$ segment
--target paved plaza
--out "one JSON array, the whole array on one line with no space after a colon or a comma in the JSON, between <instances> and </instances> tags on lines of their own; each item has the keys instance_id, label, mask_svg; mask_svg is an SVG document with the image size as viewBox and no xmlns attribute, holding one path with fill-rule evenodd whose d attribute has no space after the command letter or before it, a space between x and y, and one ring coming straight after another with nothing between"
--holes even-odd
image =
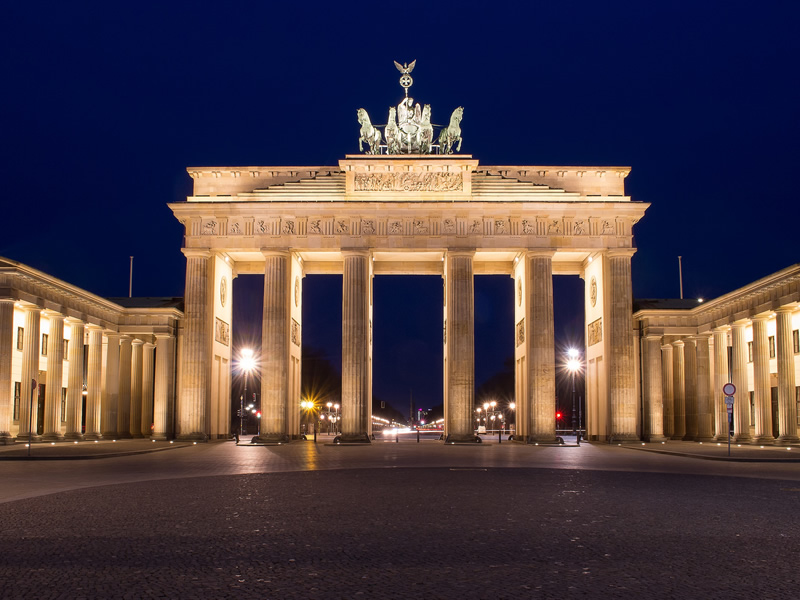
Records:
<instances>
[{"instance_id":1,"label":"paved plaza","mask_svg":"<svg viewBox=\"0 0 800 600\"><path fill-rule=\"evenodd\" d=\"M0 540L4 548L0 577L4 598L689 598L797 598L800 583L795 559L800 549L796 509L800 501L800 450L741 448L737 460L717 460L725 448L670 442L663 450L595 444L539 447L497 442L453 447L409 440L358 447L338 447L321 440L279 446L237 446L231 442L192 445L127 441L72 445L33 445L34 460L14 459L25 447L0 450ZM771 457L785 451L786 459Z\"/></svg>"}]
</instances>

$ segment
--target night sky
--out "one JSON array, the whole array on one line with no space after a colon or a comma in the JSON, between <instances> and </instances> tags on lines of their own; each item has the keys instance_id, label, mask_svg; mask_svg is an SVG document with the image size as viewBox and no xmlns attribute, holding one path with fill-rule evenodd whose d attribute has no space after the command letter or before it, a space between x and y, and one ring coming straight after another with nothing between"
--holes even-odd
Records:
<instances>
[{"instance_id":1,"label":"night sky","mask_svg":"<svg viewBox=\"0 0 800 600\"><path fill-rule=\"evenodd\" d=\"M713 298L798 261L798 200L792 191L798 164L798 75L800 3L794 2L476 2L438 3L42 2L26 1L5 5L0 30L2 54L2 231L0 253L103 296L127 296L129 256L134 255L134 296L183 296L185 260L180 252L182 228L166 206L191 193L187 166L280 165L330 165L358 150L356 108L365 107L376 123L403 97L393 62L417 60L411 96L432 106L434 123L445 123L454 107L465 106L462 150L486 165L629 165L628 194L652 205L634 231L638 251L632 262L635 297L677 297L677 256L682 254L685 296ZM412 390L418 405L441 403L441 279L434 277L381 277L375 281L375 393L403 410ZM512 285L509 277L476 277L476 356L478 384L497 371L513 350ZM304 342L321 348L337 363L340 351L341 278L320 276L305 278ZM556 277L556 307L558 347L582 342L581 279ZM258 282L242 276L234 285L237 312L258 313ZM234 340L260 336L234 326Z\"/></svg>"}]
</instances>

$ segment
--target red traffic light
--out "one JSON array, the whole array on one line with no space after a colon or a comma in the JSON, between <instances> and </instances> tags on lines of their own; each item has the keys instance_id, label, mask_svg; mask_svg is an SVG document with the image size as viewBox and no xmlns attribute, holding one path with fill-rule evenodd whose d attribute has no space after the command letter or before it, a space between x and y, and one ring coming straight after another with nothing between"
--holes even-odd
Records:
<instances>
[{"instance_id":1,"label":"red traffic light","mask_svg":"<svg viewBox=\"0 0 800 600\"><path fill-rule=\"evenodd\" d=\"M556 418L559 419L561 419L562 415L561 411L556 413Z\"/></svg>"},{"instance_id":2,"label":"red traffic light","mask_svg":"<svg viewBox=\"0 0 800 600\"><path fill-rule=\"evenodd\" d=\"M259 411L256 412L256 417L260 419L261 417L261 412Z\"/></svg>"}]
</instances>

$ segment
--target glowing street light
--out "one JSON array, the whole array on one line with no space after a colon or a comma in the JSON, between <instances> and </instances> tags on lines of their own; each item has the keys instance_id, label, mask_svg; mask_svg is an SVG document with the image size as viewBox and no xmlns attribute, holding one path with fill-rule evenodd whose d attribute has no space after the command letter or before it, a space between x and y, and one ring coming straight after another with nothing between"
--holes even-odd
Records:
<instances>
[{"instance_id":1,"label":"glowing street light","mask_svg":"<svg viewBox=\"0 0 800 600\"><path fill-rule=\"evenodd\" d=\"M243 423L245 411L244 406L244 400L247 396L247 387L249 374L256 369L256 363L253 350L249 348L240 349L240 354L238 362L238 369L245 374L244 392L240 399L240 430L239 434L243 436Z\"/></svg>"},{"instance_id":2,"label":"glowing street light","mask_svg":"<svg viewBox=\"0 0 800 600\"><path fill-rule=\"evenodd\" d=\"M577 431L576 420L576 404L575 375L580 372L582 365L580 358L580 354L578 350L573 348L570 348L567 353L568 361L567 359L566 366L567 370L571 372L572 386L572 428L573 432L577 437L578 443L580 443L579 435Z\"/></svg>"}]
</instances>

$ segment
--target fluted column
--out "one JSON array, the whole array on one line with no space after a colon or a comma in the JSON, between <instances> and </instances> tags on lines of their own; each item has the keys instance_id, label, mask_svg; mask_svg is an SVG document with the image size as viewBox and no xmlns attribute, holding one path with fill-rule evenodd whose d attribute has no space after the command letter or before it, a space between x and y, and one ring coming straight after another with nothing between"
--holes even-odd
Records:
<instances>
[{"instance_id":1,"label":"fluted column","mask_svg":"<svg viewBox=\"0 0 800 600\"><path fill-rule=\"evenodd\" d=\"M105 384L103 391L101 417L101 430L103 438L116 439L117 433L119 402L120 364L120 335L110 331L106 336Z\"/></svg>"},{"instance_id":2,"label":"fluted column","mask_svg":"<svg viewBox=\"0 0 800 600\"><path fill-rule=\"evenodd\" d=\"M120 341L119 382L119 395L117 419L117 438L130 438L131 416L132 384L132 338L128 336L122 336Z\"/></svg>"},{"instance_id":3,"label":"fluted column","mask_svg":"<svg viewBox=\"0 0 800 600\"><path fill-rule=\"evenodd\" d=\"M174 433L175 375L175 337L168 334L156 334L154 398L153 421L153 433L151 438L157 440L167 440L173 437Z\"/></svg>"},{"instance_id":4,"label":"fluted column","mask_svg":"<svg viewBox=\"0 0 800 600\"><path fill-rule=\"evenodd\" d=\"M63 439L60 426L60 412L62 391L63 363L64 315L50 314L49 319L50 327L48 337L47 359L44 423L42 439L46 441L58 441Z\"/></svg>"},{"instance_id":5,"label":"fluted column","mask_svg":"<svg viewBox=\"0 0 800 600\"><path fill-rule=\"evenodd\" d=\"M713 409L710 393L711 373L710 374L711 360L709 335L702 335L696 338L696 414L697 430L696 441L710 442L715 438L712 425Z\"/></svg>"},{"instance_id":6,"label":"fluted column","mask_svg":"<svg viewBox=\"0 0 800 600\"><path fill-rule=\"evenodd\" d=\"M776 330L777 360L778 388L778 405L779 433L778 442L784 444L800 442L798 438L794 359L792 333L792 308L782 307L777 309Z\"/></svg>"},{"instance_id":7,"label":"fluted column","mask_svg":"<svg viewBox=\"0 0 800 600\"><path fill-rule=\"evenodd\" d=\"M684 350L684 341L678 340L673 343L673 394L674 392L673 414L674 422L672 439L679 440L683 439L686 434L685 401L685 373Z\"/></svg>"},{"instance_id":8,"label":"fluted column","mask_svg":"<svg viewBox=\"0 0 800 600\"><path fill-rule=\"evenodd\" d=\"M663 429L662 363L661 350L661 335L647 335L644 340L644 355L642 359L644 403L644 429L643 436L646 441L655 442L665 440Z\"/></svg>"},{"instance_id":9,"label":"fluted column","mask_svg":"<svg viewBox=\"0 0 800 600\"><path fill-rule=\"evenodd\" d=\"M152 434L154 401L154 365L155 345L151 343L145 343L143 347L142 382L142 391L141 414L140 429L142 436L148 437Z\"/></svg>"},{"instance_id":10,"label":"fluted column","mask_svg":"<svg viewBox=\"0 0 800 600\"><path fill-rule=\"evenodd\" d=\"M664 427L663 431L664 435L667 439L672 439L674 435L674 377L673 373L674 369L673 348L672 344L663 344L661 348L662 372L662 386L664 414Z\"/></svg>"},{"instance_id":11,"label":"fluted column","mask_svg":"<svg viewBox=\"0 0 800 600\"><path fill-rule=\"evenodd\" d=\"M754 397L755 415L755 441L760 444L772 444L775 440L772 430L772 420L768 341L767 322L769 317L762 315L752 319L753 344Z\"/></svg>"},{"instance_id":12,"label":"fluted column","mask_svg":"<svg viewBox=\"0 0 800 600\"><path fill-rule=\"evenodd\" d=\"M696 440L697 434L697 351L695 338L689 338L684 341L684 401L686 429L683 440Z\"/></svg>"},{"instance_id":13,"label":"fluted column","mask_svg":"<svg viewBox=\"0 0 800 600\"><path fill-rule=\"evenodd\" d=\"M369 266L370 255L368 251L343 251L342 354L342 423L341 438L342 442L369 442L369 424L371 409L369 405Z\"/></svg>"},{"instance_id":14,"label":"fluted column","mask_svg":"<svg viewBox=\"0 0 800 600\"><path fill-rule=\"evenodd\" d=\"M71 440L80 440L84 438L82 433L83 399L84 344L85 326L81 321L69 320L70 336L68 356L69 365L67 386L66 429L64 437Z\"/></svg>"},{"instance_id":15,"label":"fluted column","mask_svg":"<svg viewBox=\"0 0 800 600\"><path fill-rule=\"evenodd\" d=\"M38 407L37 402L38 398L40 338L40 322L41 310L37 307L25 307L25 320L23 342L21 378L21 392L19 416L19 431L16 439L26 442L29 438L29 433L32 432L31 439L37 441L41 438L36 434L38 423Z\"/></svg>"},{"instance_id":16,"label":"fluted column","mask_svg":"<svg viewBox=\"0 0 800 600\"><path fill-rule=\"evenodd\" d=\"M263 253L265 260L264 295L262 338L261 420L259 438L263 441L276 443L289 440L289 433L287 429L287 412L289 404L289 352L291 315L290 310L290 256L288 252L272 251ZM345 358L343 354L343 371Z\"/></svg>"},{"instance_id":17,"label":"fluted column","mask_svg":"<svg viewBox=\"0 0 800 600\"><path fill-rule=\"evenodd\" d=\"M210 361L209 350L211 346L211 300L208 293L210 253L206 250L197 250L183 249L187 260L184 305L184 334L181 366L180 397L178 408L178 438L183 440L206 441L206 410L208 401Z\"/></svg>"},{"instance_id":18,"label":"fluted column","mask_svg":"<svg viewBox=\"0 0 800 600\"><path fill-rule=\"evenodd\" d=\"M539 443L552 443L556 440L555 396L554 318L553 314L552 251L527 252L526 259L528 302L527 314L529 339L528 349L529 363L528 381L529 405L528 413L530 417L528 441Z\"/></svg>"},{"instance_id":19,"label":"fluted column","mask_svg":"<svg viewBox=\"0 0 800 600\"><path fill-rule=\"evenodd\" d=\"M14 346L14 300L10 298L0 298L0 445L14 443L14 439L11 433L11 423L14 417L14 393L11 387L11 353Z\"/></svg>"},{"instance_id":20,"label":"fluted column","mask_svg":"<svg viewBox=\"0 0 800 600\"><path fill-rule=\"evenodd\" d=\"M446 349L447 387L445 397L446 406L445 413L447 420L446 425L447 441L455 443L474 441L475 437L472 419L474 400L474 295L473 268L474 252L448 252L445 258L446 322Z\"/></svg>"},{"instance_id":21,"label":"fluted column","mask_svg":"<svg viewBox=\"0 0 800 600\"><path fill-rule=\"evenodd\" d=\"M610 303L606 308L608 322L607 329L609 335L608 346L610 353L609 373L610 377L611 423L611 434L614 441L637 440L637 407L635 374L633 349L631 258L634 251L630 249L608 250L607 268L608 268L606 301Z\"/></svg>"},{"instance_id":22,"label":"fluted column","mask_svg":"<svg viewBox=\"0 0 800 600\"><path fill-rule=\"evenodd\" d=\"M132 339L131 358L130 400L129 406L130 408L129 423L129 435L134 438L143 438L141 426L142 408L143 344L142 340Z\"/></svg>"},{"instance_id":23,"label":"fluted column","mask_svg":"<svg viewBox=\"0 0 800 600\"><path fill-rule=\"evenodd\" d=\"M0 445L15 443L14 439L10 432L13 416L12 364L14 300L2 298L0 302Z\"/></svg>"},{"instance_id":24,"label":"fluted column","mask_svg":"<svg viewBox=\"0 0 800 600\"><path fill-rule=\"evenodd\" d=\"M729 421L722 388L729 381L728 368L728 362L727 327L722 327L713 329L714 353L714 371L713 386L711 393L713 400L713 408L715 416L715 441L721 442L727 440L729 429Z\"/></svg>"},{"instance_id":25,"label":"fluted column","mask_svg":"<svg viewBox=\"0 0 800 600\"><path fill-rule=\"evenodd\" d=\"M748 386L747 361L748 363L747 344L745 335L748 322L743 320L732 324L732 382L736 388L734 407L734 430L733 441L740 442L750 442L752 438L750 431L750 404Z\"/></svg>"},{"instance_id":26,"label":"fluted column","mask_svg":"<svg viewBox=\"0 0 800 600\"><path fill-rule=\"evenodd\" d=\"M102 397L102 359L103 341L102 328L95 325L88 325L89 345L87 373L87 388L85 430L85 438L91 440L102 439L101 429Z\"/></svg>"}]
</instances>

